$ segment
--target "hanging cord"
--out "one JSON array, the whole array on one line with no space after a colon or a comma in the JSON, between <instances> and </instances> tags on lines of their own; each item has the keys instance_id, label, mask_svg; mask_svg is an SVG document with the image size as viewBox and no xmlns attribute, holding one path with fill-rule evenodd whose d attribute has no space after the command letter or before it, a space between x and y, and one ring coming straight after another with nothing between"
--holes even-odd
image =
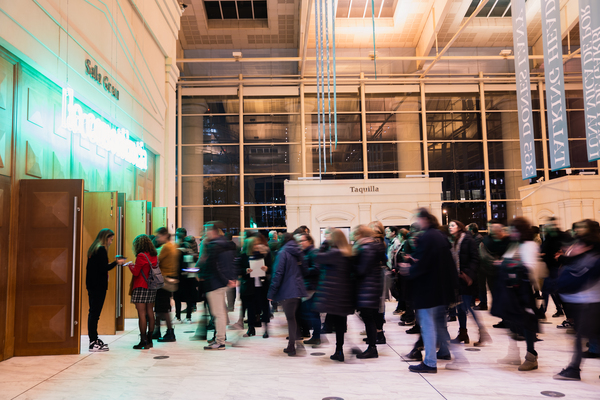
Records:
<instances>
[{"instance_id":1,"label":"hanging cord","mask_svg":"<svg viewBox=\"0 0 600 400\"><path fill-rule=\"evenodd\" d=\"M377 79L377 75L376 58L376 47L375 28L374 9L374 0L371 0L372 12L372 17L373 37L373 47L374 51L373 58L374 63L375 79Z\"/></svg>"},{"instance_id":2,"label":"hanging cord","mask_svg":"<svg viewBox=\"0 0 600 400\"><path fill-rule=\"evenodd\" d=\"M332 3L332 32L333 38L332 42L333 56L333 70L334 104L334 123L335 145L335 149L337 149L337 143L338 139L337 134L337 97L336 74L336 53L335 30L336 10L335 5L337 0L332 0L331 5Z\"/></svg>"},{"instance_id":3,"label":"hanging cord","mask_svg":"<svg viewBox=\"0 0 600 400\"><path fill-rule=\"evenodd\" d=\"M325 135L325 131L324 127L325 121L325 111L324 94L325 90L324 83L325 73L324 58L324 36L323 27L324 23L323 19L323 0L319 0L319 5L320 11L319 15L320 27L320 47L321 53L320 57L321 67L321 93L322 99L321 103L322 107L321 109L322 115L321 119L322 123L321 127L323 143L323 154L324 172L327 172L326 156Z\"/></svg>"},{"instance_id":4,"label":"hanging cord","mask_svg":"<svg viewBox=\"0 0 600 400\"><path fill-rule=\"evenodd\" d=\"M331 92L330 69L330 58L329 35L328 7L327 0L324 0L325 4L325 36L326 40L327 60L327 81L328 103L328 128L329 134L330 164L333 164L332 153L332 139L331 108Z\"/></svg>"},{"instance_id":5,"label":"hanging cord","mask_svg":"<svg viewBox=\"0 0 600 400\"><path fill-rule=\"evenodd\" d=\"M322 171L321 162L321 142L320 129L321 123L320 119L321 115L320 111L321 107L320 103L320 88L319 55L320 54L319 49L320 49L319 44L320 40L319 35L318 12L318 0L315 0L315 35L316 65L317 89L317 97L318 119L318 123L317 127L318 133L318 142L319 176L321 179L321 169Z\"/></svg>"}]
</instances>

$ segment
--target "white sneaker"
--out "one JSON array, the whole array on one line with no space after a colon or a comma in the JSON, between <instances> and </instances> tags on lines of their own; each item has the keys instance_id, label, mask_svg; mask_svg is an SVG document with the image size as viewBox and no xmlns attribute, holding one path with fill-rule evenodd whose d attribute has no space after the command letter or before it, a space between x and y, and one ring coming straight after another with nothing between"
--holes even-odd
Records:
<instances>
[{"instance_id":1,"label":"white sneaker","mask_svg":"<svg viewBox=\"0 0 600 400\"><path fill-rule=\"evenodd\" d=\"M98 339L97 340L90 343L89 348L89 352L104 352L109 351L109 349L107 345L102 342L102 340Z\"/></svg>"},{"instance_id":2,"label":"white sneaker","mask_svg":"<svg viewBox=\"0 0 600 400\"><path fill-rule=\"evenodd\" d=\"M190 318L186 318L184 322L186 324L192 324L192 320Z\"/></svg>"},{"instance_id":3,"label":"white sneaker","mask_svg":"<svg viewBox=\"0 0 600 400\"><path fill-rule=\"evenodd\" d=\"M179 318L174 318L172 321L172 323L182 323L182 320Z\"/></svg>"}]
</instances>

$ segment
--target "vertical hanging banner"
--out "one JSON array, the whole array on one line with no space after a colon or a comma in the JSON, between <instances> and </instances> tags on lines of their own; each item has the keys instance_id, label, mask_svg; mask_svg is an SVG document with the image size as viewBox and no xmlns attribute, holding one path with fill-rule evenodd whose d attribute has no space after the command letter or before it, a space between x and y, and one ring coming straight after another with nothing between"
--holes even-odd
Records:
<instances>
[{"instance_id":1,"label":"vertical hanging banner","mask_svg":"<svg viewBox=\"0 0 600 400\"><path fill-rule=\"evenodd\" d=\"M522 178L524 180L536 177L536 163L533 128L533 122L531 98L530 75L526 17L525 0L512 0L512 14L514 57L517 92L517 98L519 118L519 129L521 160Z\"/></svg>"},{"instance_id":2,"label":"vertical hanging banner","mask_svg":"<svg viewBox=\"0 0 600 400\"><path fill-rule=\"evenodd\" d=\"M598 60L600 56L600 3L596 0L579 0L579 18L581 58L583 82L585 115L587 152L589 162L600 160L600 64Z\"/></svg>"},{"instance_id":3,"label":"vertical hanging banner","mask_svg":"<svg viewBox=\"0 0 600 400\"><path fill-rule=\"evenodd\" d=\"M560 0L542 0L541 4L543 48L546 92L547 118L548 133L550 148L551 170L554 171L570 167L570 163L567 120L566 113L564 81L561 27L560 18Z\"/></svg>"}]
</instances>

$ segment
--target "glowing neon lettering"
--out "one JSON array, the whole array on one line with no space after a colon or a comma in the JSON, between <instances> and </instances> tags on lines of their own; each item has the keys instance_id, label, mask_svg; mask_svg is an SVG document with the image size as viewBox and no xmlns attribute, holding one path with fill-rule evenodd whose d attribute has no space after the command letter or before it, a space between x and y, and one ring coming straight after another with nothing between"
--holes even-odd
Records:
<instances>
[{"instance_id":1,"label":"glowing neon lettering","mask_svg":"<svg viewBox=\"0 0 600 400\"><path fill-rule=\"evenodd\" d=\"M74 103L73 89L63 89L62 102L62 114L61 127L73 133L81 135L81 137L93 143L107 151L141 169L146 170L148 166L147 156L147 152L142 141L134 141L129 136L129 132L127 129L114 127L91 113L85 113L80 105Z\"/></svg>"}]
</instances>

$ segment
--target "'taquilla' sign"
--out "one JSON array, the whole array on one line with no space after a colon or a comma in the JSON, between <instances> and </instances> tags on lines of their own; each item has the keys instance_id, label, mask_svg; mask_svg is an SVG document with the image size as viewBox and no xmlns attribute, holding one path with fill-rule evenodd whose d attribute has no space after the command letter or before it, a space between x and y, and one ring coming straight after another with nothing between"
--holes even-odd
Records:
<instances>
[{"instance_id":1,"label":"'taquilla' sign","mask_svg":"<svg viewBox=\"0 0 600 400\"><path fill-rule=\"evenodd\" d=\"M119 101L119 91L109 80L108 76L103 77L101 73L98 72L98 65L92 66L92 62L88 59L85 61L86 73L104 87L104 89L108 92L115 98Z\"/></svg>"},{"instance_id":2,"label":"'taquilla' sign","mask_svg":"<svg viewBox=\"0 0 600 400\"><path fill-rule=\"evenodd\" d=\"M379 187L374 186L360 187L355 187L351 186L350 189L352 193L362 193L379 192Z\"/></svg>"}]
</instances>

